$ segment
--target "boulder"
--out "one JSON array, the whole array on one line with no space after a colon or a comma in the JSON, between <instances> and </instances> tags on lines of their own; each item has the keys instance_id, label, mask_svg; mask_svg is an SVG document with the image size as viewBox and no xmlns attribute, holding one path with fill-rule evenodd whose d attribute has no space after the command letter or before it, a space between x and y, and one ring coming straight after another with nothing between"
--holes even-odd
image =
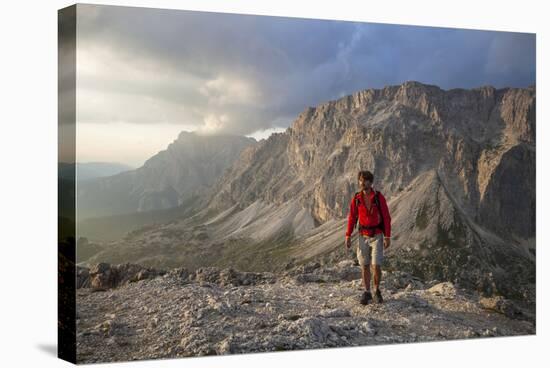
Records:
<instances>
[{"instance_id":1,"label":"boulder","mask_svg":"<svg viewBox=\"0 0 550 368\"><path fill-rule=\"evenodd\" d=\"M433 294L433 295L442 296L442 297L451 299L456 297L457 294L457 290L454 284L450 282L443 282L435 285L428 289L427 292Z\"/></svg>"},{"instance_id":2,"label":"boulder","mask_svg":"<svg viewBox=\"0 0 550 368\"><path fill-rule=\"evenodd\" d=\"M147 268L139 265L126 263L124 264L111 265L107 263L99 263L91 266L87 272L83 269L80 273L80 287L90 287L95 290L104 290L113 288L133 282L155 277L165 273L151 268Z\"/></svg>"},{"instance_id":3,"label":"boulder","mask_svg":"<svg viewBox=\"0 0 550 368\"><path fill-rule=\"evenodd\" d=\"M501 296L496 296L492 297L481 297L479 301L481 306L485 309L501 313L505 315L510 318L518 318L522 316L522 313L520 309L516 307L514 303L507 299Z\"/></svg>"}]
</instances>

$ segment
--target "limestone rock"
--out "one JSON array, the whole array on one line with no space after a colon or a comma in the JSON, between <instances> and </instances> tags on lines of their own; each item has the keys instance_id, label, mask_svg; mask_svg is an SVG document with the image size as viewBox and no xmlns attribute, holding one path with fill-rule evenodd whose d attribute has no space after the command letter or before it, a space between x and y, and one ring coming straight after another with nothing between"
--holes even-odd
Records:
<instances>
[{"instance_id":1,"label":"limestone rock","mask_svg":"<svg viewBox=\"0 0 550 368\"><path fill-rule=\"evenodd\" d=\"M501 296L496 296L492 297L482 297L479 301L482 307L486 309L501 313L505 315L510 318L518 318L522 316L522 313L520 309L516 307L512 301L508 300Z\"/></svg>"}]
</instances>

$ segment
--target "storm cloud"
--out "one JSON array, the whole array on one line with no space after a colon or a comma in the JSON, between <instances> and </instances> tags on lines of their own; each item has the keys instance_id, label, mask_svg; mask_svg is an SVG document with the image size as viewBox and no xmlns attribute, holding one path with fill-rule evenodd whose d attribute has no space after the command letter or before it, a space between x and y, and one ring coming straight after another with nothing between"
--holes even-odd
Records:
<instances>
[{"instance_id":1,"label":"storm cloud","mask_svg":"<svg viewBox=\"0 0 550 368\"><path fill-rule=\"evenodd\" d=\"M307 107L361 90L399 84L409 80L438 85L442 88L473 88L486 84L498 87L524 87L535 83L535 34L321 20L98 5L78 5L77 61L78 123L179 124L206 133L252 134L257 131L288 127L299 113Z\"/></svg>"}]
</instances>

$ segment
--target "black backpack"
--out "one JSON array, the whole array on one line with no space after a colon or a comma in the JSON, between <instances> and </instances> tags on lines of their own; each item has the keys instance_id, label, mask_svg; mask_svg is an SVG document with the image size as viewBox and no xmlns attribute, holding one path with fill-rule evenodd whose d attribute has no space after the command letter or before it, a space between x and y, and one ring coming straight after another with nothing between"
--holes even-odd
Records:
<instances>
[{"instance_id":1,"label":"black backpack","mask_svg":"<svg viewBox=\"0 0 550 368\"><path fill-rule=\"evenodd\" d=\"M379 191L375 190L374 200L375 204L379 212L380 216L380 221L377 225L371 226L364 226L359 223L359 216L357 216L356 223L354 227L358 227L358 231L360 231L364 229L369 230L373 230L377 228L380 228L383 232L385 231L384 222L380 205L379 198ZM358 194L361 192L356 192L354 196L355 204L357 210L358 212L359 205L359 201ZM356 225L359 224L359 226Z\"/></svg>"}]
</instances>

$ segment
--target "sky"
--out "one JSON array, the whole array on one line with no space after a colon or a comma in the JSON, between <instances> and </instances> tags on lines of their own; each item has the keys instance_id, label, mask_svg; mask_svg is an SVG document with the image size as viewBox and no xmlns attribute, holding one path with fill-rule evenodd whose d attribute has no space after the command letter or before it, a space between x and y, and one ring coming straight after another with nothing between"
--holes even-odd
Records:
<instances>
[{"instance_id":1,"label":"sky","mask_svg":"<svg viewBox=\"0 0 550 368\"><path fill-rule=\"evenodd\" d=\"M535 84L535 34L307 19L99 5L79 4L77 12L77 161L107 161L139 166L148 158L166 147L183 130L206 134L228 133L251 136L257 139L265 138L274 132L284 131L304 108L369 88L380 88L413 80L443 88L473 88L485 85L497 87L524 87Z\"/></svg>"}]
</instances>

